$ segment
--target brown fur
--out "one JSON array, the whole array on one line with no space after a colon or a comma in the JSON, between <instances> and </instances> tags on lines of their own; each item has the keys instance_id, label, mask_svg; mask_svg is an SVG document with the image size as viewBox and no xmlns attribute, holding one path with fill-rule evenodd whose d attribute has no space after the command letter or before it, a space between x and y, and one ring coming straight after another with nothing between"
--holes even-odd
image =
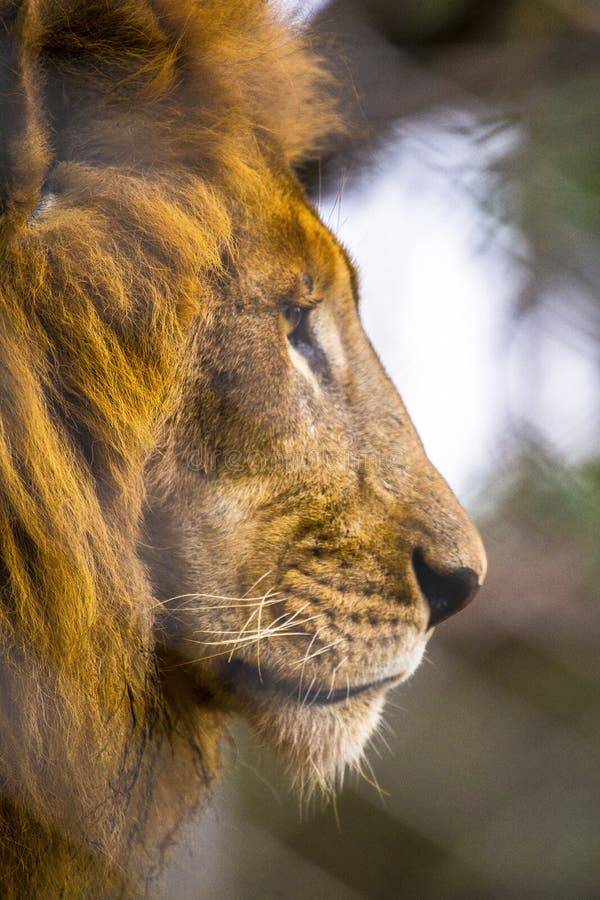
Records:
<instances>
[{"instance_id":1,"label":"brown fur","mask_svg":"<svg viewBox=\"0 0 600 900\"><path fill-rule=\"evenodd\" d=\"M285 704L249 700L231 681L225 632L240 633L253 600L199 599L198 593L243 598L260 581L259 626L286 615L303 621L307 607L331 614L325 632L304 624L284 650L264 649L270 675L288 676L286 653L307 655L341 629L345 650L307 660L304 676L337 686L336 672L366 673L376 629L387 661L423 635L427 615L408 570L414 535L449 565L469 564L481 571L481 550L464 515L427 462L407 418L359 328L352 298L352 275L346 256L310 210L290 172L335 123L319 66L257 0L0 0L0 178L2 281L0 292L0 556L2 601L0 608L0 863L3 897L115 896L144 890L181 821L190 815L215 774L222 723L229 710L240 707L295 761L312 744L324 778L357 757L381 705L382 691L340 704L334 720L325 708L296 717ZM280 311L304 291L333 304L322 325L325 344L343 346L344 365L332 362L325 402L290 362ZM234 658L260 669L260 642L253 641ZM197 646L210 631L216 636L217 662ZM283 591L286 609L268 603L266 589ZM330 761L319 747L329 732L337 755ZM381 458L395 458L386 482ZM370 468L365 452L378 455Z\"/></svg>"}]
</instances>

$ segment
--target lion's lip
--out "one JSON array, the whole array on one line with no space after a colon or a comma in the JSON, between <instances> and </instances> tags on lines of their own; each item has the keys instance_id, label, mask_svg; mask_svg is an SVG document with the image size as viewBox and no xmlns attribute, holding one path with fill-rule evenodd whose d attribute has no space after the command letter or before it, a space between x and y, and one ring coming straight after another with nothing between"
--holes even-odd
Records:
<instances>
[{"instance_id":1,"label":"lion's lip","mask_svg":"<svg viewBox=\"0 0 600 900\"><path fill-rule=\"evenodd\" d=\"M253 697L272 694L301 705L319 706L332 705L347 701L368 691L390 687L402 680L404 674L400 673L356 685L350 685L340 688L316 688L301 684L297 681L277 676L263 669L259 670L251 664L238 660L230 663L222 673L223 684L231 692L237 695Z\"/></svg>"}]
</instances>

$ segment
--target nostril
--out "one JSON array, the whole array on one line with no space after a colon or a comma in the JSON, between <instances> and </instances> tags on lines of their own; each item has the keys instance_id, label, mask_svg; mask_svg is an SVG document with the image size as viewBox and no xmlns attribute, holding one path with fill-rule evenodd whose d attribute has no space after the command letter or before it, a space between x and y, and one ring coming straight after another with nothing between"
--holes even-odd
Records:
<instances>
[{"instance_id":1,"label":"nostril","mask_svg":"<svg viewBox=\"0 0 600 900\"><path fill-rule=\"evenodd\" d=\"M474 597L479 587L479 580L477 575L471 568L465 567L458 568L448 573L441 573L435 570L426 562L424 554L420 547L413 552L412 564L419 586L430 607L429 627L433 627L465 607Z\"/></svg>"}]
</instances>

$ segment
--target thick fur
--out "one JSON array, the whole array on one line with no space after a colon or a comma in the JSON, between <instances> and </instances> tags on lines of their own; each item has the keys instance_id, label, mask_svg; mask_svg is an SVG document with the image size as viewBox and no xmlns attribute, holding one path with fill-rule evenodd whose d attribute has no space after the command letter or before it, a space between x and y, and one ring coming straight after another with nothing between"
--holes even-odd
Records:
<instances>
[{"instance_id":1,"label":"thick fur","mask_svg":"<svg viewBox=\"0 0 600 900\"><path fill-rule=\"evenodd\" d=\"M478 535L427 458L405 411L362 331L356 309L357 279L347 255L307 203L292 172L336 126L327 80L309 53L258 0L0 0L0 365L0 880L6 897L115 897L144 891L181 823L194 811L215 775L225 718L234 710L244 713L288 761L296 782L329 788L347 765L356 765L380 714L386 690L416 669L429 634L429 610L413 560L444 574L469 570L480 580L486 565ZM297 318L304 316L306 333L295 333Z\"/></svg>"},{"instance_id":2,"label":"thick fur","mask_svg":"<svg viewBox=\"0 0 600 900\"><path fill-rule=\"evenodd\" d=\"M160 674L154 643L155 595L136 550L143 497L143 469L174 392L182 351L207 289L239 251L232 226L231 197L250 195L275 152L288 165L313 148L331 121L322 98L315 99L316 65L261 4L252 0L156 0L26 0L0 3L2 282L0 288L0 555L2 602L0 608L0 877L3 897L113 896L138 891L156 868L176 826L195 806L215 771L221 714L199 706L185 682Z\"/></svg>"}]
</instances>

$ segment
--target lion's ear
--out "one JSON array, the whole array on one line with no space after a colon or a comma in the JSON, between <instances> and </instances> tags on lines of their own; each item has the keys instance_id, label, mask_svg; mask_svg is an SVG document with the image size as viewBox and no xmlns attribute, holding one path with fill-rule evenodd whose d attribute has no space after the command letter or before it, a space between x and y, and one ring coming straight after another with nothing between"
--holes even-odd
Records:
<instances>
[{"instance_id":1,"label":"lion's ear","mask_svg":"<svg viewBox=\"0 0 600 900\"><path fill-rule=\"evenodd\" d=\"M34 5L18 0L0 0L0 236L3 238L25 221L38 203L49 159L48 146L44 130L39 93L39 71L37 67L38 28L35 14L30 8Z\"/></svg>"}]
</instances>

